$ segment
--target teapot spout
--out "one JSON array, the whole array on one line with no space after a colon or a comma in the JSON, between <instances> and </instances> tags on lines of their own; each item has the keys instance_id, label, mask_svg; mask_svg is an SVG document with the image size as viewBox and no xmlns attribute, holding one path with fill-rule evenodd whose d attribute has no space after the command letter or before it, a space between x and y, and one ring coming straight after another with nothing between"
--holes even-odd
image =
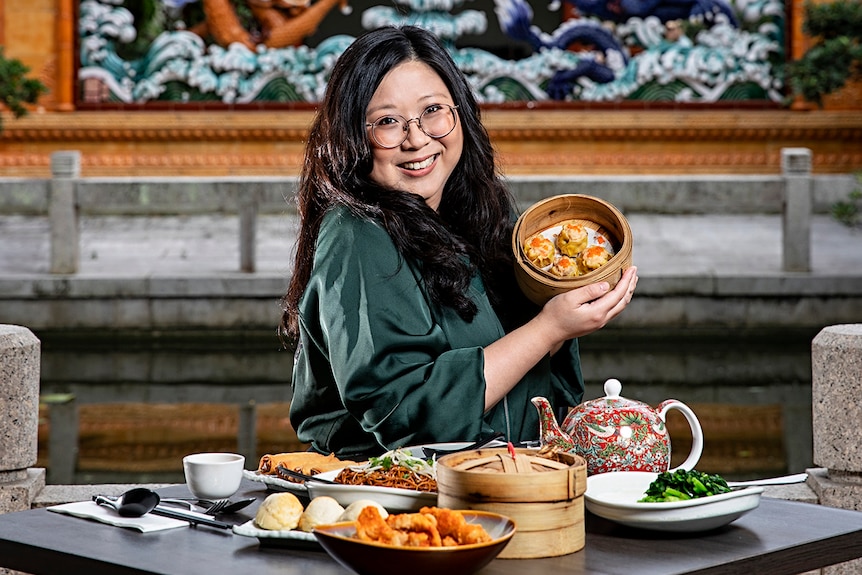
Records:
<instances>
[{"instance_id":1,"label":"teapot spout","mask_svg":"<svg viewBox=\"0 0 862 575\"><path fill-rule=\"evenodd\" d=\"M539 438L542 446L552 446L557 447L565 451L570 451L574 449L575 444L571 436L562 430L557 422L550 404L546 398L542 397L533 397L531 401L538 411L539 415Z\"/></svg>"}]
</instances>

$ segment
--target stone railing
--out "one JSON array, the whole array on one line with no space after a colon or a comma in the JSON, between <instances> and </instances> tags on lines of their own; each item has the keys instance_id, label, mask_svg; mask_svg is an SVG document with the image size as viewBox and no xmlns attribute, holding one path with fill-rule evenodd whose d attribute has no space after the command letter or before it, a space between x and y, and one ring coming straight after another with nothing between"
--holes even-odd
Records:
<instances>
[{"instance_id":1,"label":"stone railing","mask_svg":"<svg viewBox=\"0 0 862 575\"><path fill-rule=\"evenodd\" d=\"M812 151L806 148L784 148L781 152L781 177L726 177L720 181L707 178L683 180L659 176L660 192L650 192L651 177L639 177L635 185L621 180L573 180L569 178L513 178L508 182L519 203L527 205L543 197L575 191L603 197L624 211L648 211L658 206L665 211L671 204L682 204L678 209L691 211L697 207L680 200L680 189L685 186L696 190L685 195L696 197L697 202L719 211L741 211L759 209L775 209L782 214L782 259L784 272L805 272L810 270L810 234L812 213L823 208L817 201L812 173ZM98 204L111 194L118 196L135 195L147 198L176 195L178 199L169 209L180 209L185 199L206 196L211 199L198 200L201 209L237 213L239 220L239 269L244 272L256 271L255 250L258 214L263 211L292 209L285 200L294 181L273 179L219 180L195 179L183 182L172 180L99 181L81 179L81 156L79 151L58 151L51 155L52 178L47 182L47 210L50 220L51 272L57 274L75 274L78 269L80 247L79 219L83 201ZM30 180L10 185L7 181L11 196L39 197L43 194L42 183ZM709 206L709 195L714 195L718 206Z\"/></svg>"}]
</instances>

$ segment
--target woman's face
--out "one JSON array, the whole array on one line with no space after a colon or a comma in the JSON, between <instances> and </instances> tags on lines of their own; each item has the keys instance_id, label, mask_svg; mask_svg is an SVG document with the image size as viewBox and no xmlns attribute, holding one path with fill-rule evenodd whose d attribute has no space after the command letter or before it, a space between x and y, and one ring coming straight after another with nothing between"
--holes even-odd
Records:
<instances>
[{"instance_id":1,"label":"woman's face","mask_svg":"<svg viewBox=\"0 0 862 575\"><path fill-rule=\"evenodd\" d=\"M463 134L456 110L455 127L449 134L438 139L432 138L422 131L415 120L408 124L407 138L400 145L387 149L378 145L372 137L372 128L368 126L367 131L372 151L373 167L370 176L378 184L416 194L422 197L433 210L438 209L446 182L460 159L463 147ZM408 120L417 118L430 108L442 105L455 106L451 95L442 79L426 64L416 61L409 61L398 65L386 74L370 100L366 113L366 123L372 124L383 118L400 116Z\"/></svg>"}]
</instances>

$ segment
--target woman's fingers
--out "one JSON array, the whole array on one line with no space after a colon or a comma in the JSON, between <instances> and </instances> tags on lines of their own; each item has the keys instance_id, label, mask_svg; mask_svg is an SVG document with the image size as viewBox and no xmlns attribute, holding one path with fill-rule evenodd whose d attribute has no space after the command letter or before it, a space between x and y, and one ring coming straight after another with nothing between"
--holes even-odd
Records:
<instances>
[{"instance_id":1,"label":"woman's fingers","mask_svg":"<svg viewBox=\"0 0 862 575\"><path fill-rule=\"evenodd\" d=\"M621 313L632 299L637 280L637 269L632 267L627 269L613 290L609 291L607 282L592 284L560 295L550 301L545 308L551 315L552 321L559 322L562 330L568 333L568 338L581 337L602 328L612 319Z\"/></svg>"}]
</instances>

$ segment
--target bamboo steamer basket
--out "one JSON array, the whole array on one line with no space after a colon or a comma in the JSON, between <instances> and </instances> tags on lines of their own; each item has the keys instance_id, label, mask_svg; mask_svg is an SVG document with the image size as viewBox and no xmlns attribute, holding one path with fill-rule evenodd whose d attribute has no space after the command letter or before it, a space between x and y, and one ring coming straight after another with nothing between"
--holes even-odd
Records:
<instances>
[{"instance_id":1,"label":"bamboo steamer basket","mask_svg":"<svg viewBox=\"0 0 862 575\"><path fill-rule=\"evenodd\" d=\"M633 236L629 223L623 214L610 203L594 197L577 194L569 194L551 197L534 204L519 217L514 228L512 239L512 247L514 255L516 280L523 293L536 304L543 305L551 298L567 291L601 281L607 281L612 288L618 283L624 270L632 265ZM603 234L614 248L615 254L605 265L588 273L572 278L559 278L537 268L528 260L523 250L524 242L532 236L570 220L588 226Z\"/></svg>"},{"instance_id":2,"label":"bamboo steamer basket","mask_svg":"<svg viewBox=\"0 0 862 575\"><path fill-rule=\"evenodd\" d=\"M494 512L510 517L516 523L516 533L498 557L512 559L548 557L564 555L581 550L585 543L583 494L586 490L586 462L582 457L569 453L559 453L556 460L539 457L534 449L515 449L515 460L507 448L495 448L456 453L441 457L437 464L438 506L455 509L470 509Z\"/></svg>"}]
</instances>

